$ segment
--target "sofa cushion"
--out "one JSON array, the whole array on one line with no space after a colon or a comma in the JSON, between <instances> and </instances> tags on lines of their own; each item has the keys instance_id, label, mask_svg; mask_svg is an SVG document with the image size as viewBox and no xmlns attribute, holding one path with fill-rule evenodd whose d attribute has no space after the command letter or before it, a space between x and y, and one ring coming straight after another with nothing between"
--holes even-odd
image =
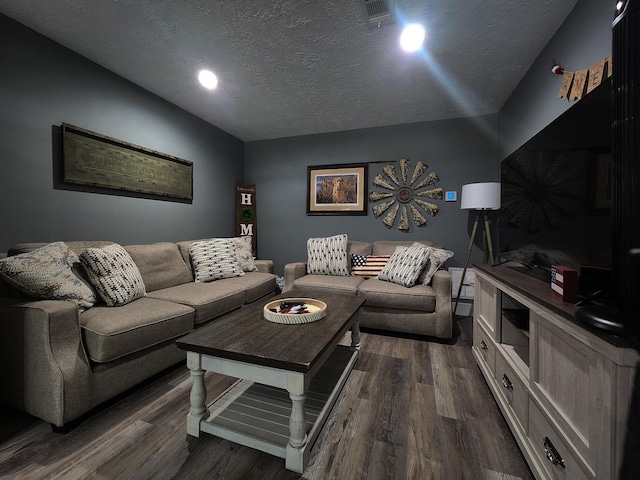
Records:
<instances>
[{"instance_id":1,"label":"sofa cushion","mask_svg":"<svg viewBox=\"0 0 640 480\"><path fill-rule=\"evenodd\" d=\"M316 275L310 274L299 278L294 281L294 289L311 289L320 292L323 290L347 294L356 294L358 287L363 283L364 279L360 277L352 276L345 277L325 275Z\"/></svg>"},{"instance_id":2,"label":"sofa cushion","mask_svg":"<svg viewBox=\"0 0 640 480\"><path fill-rule=\"evenodd\" d=\"M366 298L365 306L370 306L420 311L431 313L435 311L436 301L436 297L434 289L430 286L419 284L409 288L394 283L373 279L368 279L361 284L358 290L358 295Z\"/></svg>"},{"instance_id":3,"label":"sofa cushion","mask_svg":"<svg viewBox=\"0 0 640 480\"><path fill-rule=\"evenodd\" d=\"M409 247L398 246L383 269L378 276L379 281L380 280L396 283L405 287L409 287L414 286L429 257L429 248L411 246Z\"/></svg>"},{"instance_id":4,"label":"sofa cushion","mask_svg":"<svg viewBox=\"0 0 640 480\"><path fill-rule=\"evenodd\" d=\"M194 324L199 324L208 321L243 305L245 301L245 291L239 287L236 283L227 281L235 279L223 279L213 282L193 282L155 291L149 293L148 297L187 305L195 310Z\"/></svg>"},{"instance_id":5,"label":"sofa cushion","mask_svg":"<svg viewBox=\"0 0 640 480\"><path fill-rule=\"evenodd\" d=\"M190 255L196 282L206 282L245 275L237 260L236 249L232 240L225 238L215 238L199 242L192 243L190 247Z\"/></svg>"},{"instance_id":6,"label":"sofa cushion","mask_svg":"<svg viewBox=\"0 0 640 480\"><path fill-rule=\"evenodd\" d=\"M84 278L78 256L63 242L54 242L32 251L0 259L0 277L22 292L37 299L70 300L76 303L81 311L90 308L97 300L96 295L88 281Z\"/></svg>"},{"instance_id":7,"label":"sofa cushion","mask_svg":"<svg viewBox=\"0 0 640 480\"><path fill-rule=\"evenodd\" d=\"M270 294L274 294L276 290L276 278L274 274L259 272L247 272L244 276L226 279L224 279L224 284L236 286L240 290L245 290L245 303L250 303L260 298Z\"/></svg>"},{"instance_id":8,"label":"sofa cushion","mask_svg":"<svg viewBox=\"0 0 640 480\"><path fill-rule=\"evenodd\" d=\"M138 269L128 252L119 243L102 247L88 248L80 255L80 260L84 267L89 280L107 306L122 306L145 295L145 285Z\"/></svg>"},{"instance_id":9,"label":"sofa cushion","mask_svg":"<svg viewBox=\"0 0 640 480\"><path fill-rule=\"evenodd\" d=\"M80 321L87 353L93 362L105 363L178 337L190 332L193 328L194 310L188 306L144 297L118 308L112 308L104 306L95 306L80 315Z\"/></svg>"},{"instance_id":10,"label":"sofa cushion","mask_svg":"<svg viewBox=\"0 0 640 480\"><path fill-rule=\"evenodd\" d=\"M316 238L309 238L307 242L307 274L345 276L349 276L349 265L347 251L347 235L342 234L330 237Z\"/></svg>"},{"instance_id":11,"label":"sofa cushion","mask_svg":"<svg viewBox=\"0 0 640 480\"><path fill-rule=\"evenodd\" d=\"M130 255L138 268L142 277L147 292L169 287L193 281L193 277L189 268L186 264L176 244L167 242L144 245L130 245L124 247Z\"/></svg>"}]
</instances>

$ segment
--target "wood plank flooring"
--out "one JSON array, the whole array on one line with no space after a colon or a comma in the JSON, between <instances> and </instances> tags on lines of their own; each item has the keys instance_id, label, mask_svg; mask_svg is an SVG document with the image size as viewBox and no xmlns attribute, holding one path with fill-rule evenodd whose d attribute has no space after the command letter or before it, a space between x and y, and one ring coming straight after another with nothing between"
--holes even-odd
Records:
<instances>
[{"instance_id":1,"label":"wood plank flooring","mask_svg":"<svg viewBox=\"0 0 640 480\"><path fill-rule=\"evenodd\" d=\"M471 354L471 317L458 318L459 331L453 344L438 343L430 339L406 336L393 336L372 331L363 331L361 355L313 449L311 461L302 476L284 469L284 460L204 434L198 439L186 436L185 418L189 407L190 376L184 364L170 370L96 411L71 432L64 435L52 433L49 424L0 405L0 478L23 479L164 479L357 480L448 479L529 480L533 478ZM207 396L212 400L235 380L217 374L206 373Z\"/></svg>"}]
</instances>

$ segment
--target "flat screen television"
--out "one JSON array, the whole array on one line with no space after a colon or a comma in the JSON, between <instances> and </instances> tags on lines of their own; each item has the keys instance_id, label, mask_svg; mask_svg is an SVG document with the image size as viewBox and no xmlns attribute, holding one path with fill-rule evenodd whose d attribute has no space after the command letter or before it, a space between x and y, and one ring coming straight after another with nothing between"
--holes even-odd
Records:
<instances>
[{"instance_id":1,"label":"flat screen television","mask_svg":"<svg viewBox=\"0 0 640 480\"><path fill-rule=\"evenodd\" d=\"M527 267L524 272L550 282L550 265L564 265L577 269L580 274L580 302L585 303L611 303L612 230L611 143L611 78L607 78L602 84L589 93L502 162L501 171L502 193L502 209L499 221L500 261L512 260Z\"/></svg>"}]
</instances>

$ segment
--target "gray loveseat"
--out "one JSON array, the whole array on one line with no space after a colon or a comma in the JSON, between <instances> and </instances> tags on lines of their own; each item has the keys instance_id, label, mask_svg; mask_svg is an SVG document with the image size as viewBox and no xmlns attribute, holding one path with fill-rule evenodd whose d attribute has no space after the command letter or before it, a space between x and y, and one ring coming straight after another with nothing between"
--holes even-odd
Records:
<instances>
[{"instance_id":1,"label":"gray loveseat","mask_svg":"<svg viewBox=\"0 0 640 480\"><path fill-rule=\"evenodd\" d=\"M375 278L365 278L353 275L345 276L307 274L307 262L294 262L286 265L284 270L285 282L283 292L297 290L316 295L321 299L323 291L364 296L366 300L359 312L360 326L378 329L437 337L449 340L452 336L451 276L449 272L443 269L438 269L427 286L421 283L408 287ZM408 247L416 243L411 241L377 241L373 243L349 240L347 246L348 258L352 259L352 255L369 256L392 255L398 246ZM431 242L421 241L426 246L433 246Z\"/></svg>"},{"instance_id":2,"label":"gray loveseat","mask_svg":"<svg viewBox=\"0 0 640 480\"><path fill-rule=\"evenodd\" d=\"M195 282L189 255L190 240L176 243L167 242L145 245L133 245L124 247L139 269L147 294L123 306L111 307L99 303L81 312L75 302L67 300L36 300L29 298L0 278L0 364L3 370L0 385L0 401L51 423L53 427L67 427L93 408L167 368L184 360L186 353L175 346L175 340L196 328L246 304L275 295L276 283L272 260L255 260L258 271L247 272L242 276L221 279L206 283ZM86 248L108 245L114 242L65 242L78 257ZM15 245L9 250L8 256L29 252L45 245L41 243Z\"/></svg>"}]
</instances>

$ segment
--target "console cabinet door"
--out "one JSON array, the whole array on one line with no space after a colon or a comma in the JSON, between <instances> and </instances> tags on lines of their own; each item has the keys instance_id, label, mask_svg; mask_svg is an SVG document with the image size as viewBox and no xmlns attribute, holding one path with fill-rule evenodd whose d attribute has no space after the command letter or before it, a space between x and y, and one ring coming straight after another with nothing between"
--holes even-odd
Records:
<instances>
[{"instance_id":1,"label":"console cabinet door","mask_svg":"<svg viewBox=\"0 0 640 480\"><path fill-rule=\"evenodd\" d=\"M531 329L533 350L530 376L532 393L550 415L553 422L565 436L566 443L579 454L592 469L597 470L598 464L607 463L612 459L602 458L603 453L610 452L611 448L601 448L610 441L613 394L610 385L614 385L613 372L613 365L589 346L588 342L580 341L549 319L531 311Z\"/></svg>"},{"instance_id":2,"label":"console cabinet door","mask_svg":"<svg viewBox=\"0 0 640 480\"><path fill-rule=\"evenodd\" d=\"M499 318L498 313L500 310L500 301L499 297L500 293L496 286L491 283L481 276L476 276L474 295L474 318L477 322L481 322L486 328L494 340L498 342Z\"/></svg>"}]
</instances>

